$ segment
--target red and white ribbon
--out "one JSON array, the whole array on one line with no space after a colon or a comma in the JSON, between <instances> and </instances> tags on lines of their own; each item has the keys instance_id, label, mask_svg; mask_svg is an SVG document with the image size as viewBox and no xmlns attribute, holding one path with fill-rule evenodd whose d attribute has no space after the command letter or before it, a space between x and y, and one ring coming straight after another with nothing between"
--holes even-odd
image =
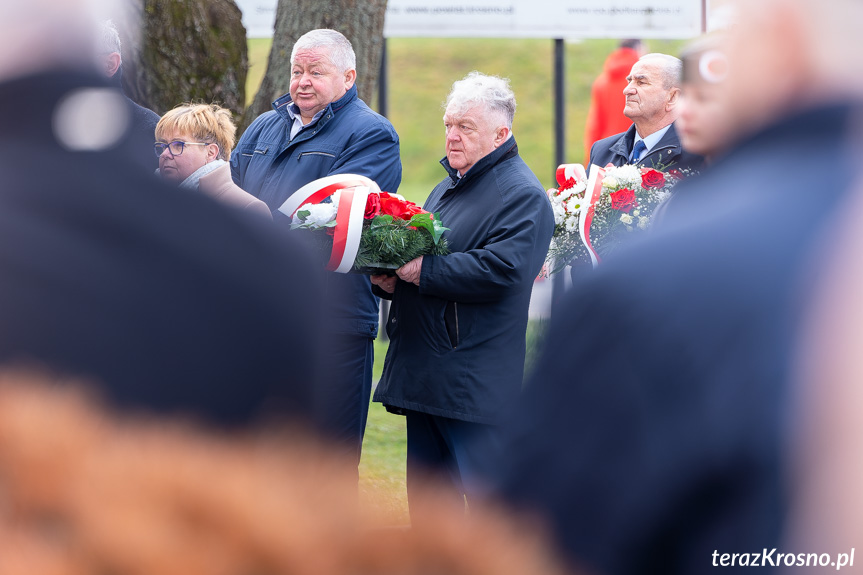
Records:
<instances>
[{"instance_id":1,"label":"red and white ribbon","mask_svg":"<svg viewBox=\"0 0 863 575\"><path fill-rule=\"evenodd\" d=\"M571 182L583 181L588 180L583 165L579 164L560 164L556 171L556 179L559 187L562 187Z\"/></svg>"},{"instance_id":2,"label":"red and white ribbon","mask_svg":"<svg viewBox=\"0 0 863 575\"><path fill-rule=\"evenodd\" d=\"M339 174L318 179L302 187L289 197L278 210L292 218L300 207L309 203L317 204L340 190L339 204L336 217L331 256L325 269L341 273L347 273L352 269L359 247L367 198L370 193L380 193L380 189L375 182L366 177L352 174Z\"/></svg>"},{"instance_id":3,"label":"red and white ribbon","mask_svg":"<svg viewBox=\"0 0 863 575\"><path fill-rule=\"evenodd\" d=\"M592 164L590 167L590 172L584 197L585 204L581 208L579 224L580 233L580 237L590 255L593 267L597 266L601 260L591 244L590 233L590 228L595 210L595 205L601 196L602 188L602 182L604 178L605 170L596 165Z\"/></svg>"}]
</instances>

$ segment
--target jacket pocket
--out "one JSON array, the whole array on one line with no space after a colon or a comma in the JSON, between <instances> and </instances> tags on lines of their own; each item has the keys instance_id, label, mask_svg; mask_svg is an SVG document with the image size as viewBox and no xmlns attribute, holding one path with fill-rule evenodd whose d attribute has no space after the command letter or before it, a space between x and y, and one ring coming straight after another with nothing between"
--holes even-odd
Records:
<instances>
[{"instance_id":1,"label":"jacket pocket","mask_svg":"<svg viewBox=\"0 0 863 575\"><path fill-rule=\"evenodd\" d=\"M315 156L319 156L331 158L335 159L336 155L331 153L320 151L309 151L298 154L297 159L298 162L306 158L310 159Z\"/></svg>"},{"instance_id":2,"label":"jacket pocket","mask_svg":"<svg viewBox=\"0 0 863 575\"><path fill-rule=\"evenodd\" d=\"M295 156L298 168L303 174L314 175L314 177L322 177L328 175L336 162L338 157L334 151L325 149L318 148L314 149L308 149L296 152Z\"/></svg>"},{"instance_id":3,"label":"jacket pocket","mask_svg":"<svg viewBox=\"0 0 863 575\"><path fill-rule=\"evenodd\" d=\"M269 150L269 146L259 146L255 147L249 147L244 149L240 152L242 156L250 158L254 158L256 156L264 156L268 155Z\"/></svg>"},{"instance_id":4,"label":"jacket pocket","mask_svg":"<svg viewBox=\"0 0 863 575\"><path fill-rule=\"evenodd\" d=\"M457 302L447 302L444 314L444 321L448 338L451 346L454 350L458 347L460 338L459 329L458 307Z\"/></svg>"}]
</instances>

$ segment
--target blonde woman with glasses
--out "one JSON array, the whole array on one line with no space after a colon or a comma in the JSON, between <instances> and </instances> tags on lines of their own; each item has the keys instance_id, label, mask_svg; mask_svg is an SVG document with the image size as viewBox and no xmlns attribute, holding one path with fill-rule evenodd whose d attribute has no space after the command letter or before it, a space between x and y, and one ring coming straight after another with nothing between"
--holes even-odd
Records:
<instances>
[{"instance_id":1,"label":"blonde woman with glasses","mask_svg":"<svg viewBox=\"0 0 863 575\"><path fill-rule=\"evenodd\" d=\"M240 188L232 180L228 161L234 144L236 129L229 111L215 104L183 104L167 112L156 125L154 149L159 161L158 175L164 180L175 184L182 188L197 190L226 204L258 214L271 220L272 216L266 204Z\"/></svg>"}]
</instances>

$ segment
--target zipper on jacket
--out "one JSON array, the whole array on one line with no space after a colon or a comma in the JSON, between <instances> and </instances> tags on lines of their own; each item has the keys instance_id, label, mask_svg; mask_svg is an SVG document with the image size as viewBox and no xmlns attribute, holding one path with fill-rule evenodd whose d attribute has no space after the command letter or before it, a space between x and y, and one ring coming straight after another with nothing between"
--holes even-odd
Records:
<instances>
[{"instance_id":1,"label":"zipper on jacket","mask_svg":"<svg viewBox=\"0 0 863 575\"><path fill-rule=\"evenodd\" d=\"M449 301L446 305L444 312L444 326L448 340L452 349L456 349L460 342L457 302Z\"/></svg>"},{"instance_id":2,"label":"zipper on jacket","mask_svg":"<svg viewBox=\"0 0 863 575\"><path fill-rule=\"evenodd\" d=\"M266 155L270 147L265 147L267 148L259 149L255 149L252 154L248 153L241 153L242 156L249 157L253 157L255 153L256 154Z\"/></svg>"},{"instance_id":3,"label":"zipper on jacket","mask_svg":"<svg viewBox=\"0 0 863 575\"><path fill-rule=\"evenodd\" d=\"M337 157L333 154L324 152L314 151L309 152L303 152L297 155L297 159L298 163L302 158L303 156L310 155L316 155L329 157L333 158Z\"/></svg>"},{"instance_id":4,"label":"zipper on jacket","mask_svg":"<svg viewBox=\"0 0 863 575\"><path fill-rule=\"evenodd\" d=\"M453 302L454 306L455 323L456 333L456 344L454 348L455 350L460 342L459 325L458 313L457 302Z\"/></svg>"}]
</instances>

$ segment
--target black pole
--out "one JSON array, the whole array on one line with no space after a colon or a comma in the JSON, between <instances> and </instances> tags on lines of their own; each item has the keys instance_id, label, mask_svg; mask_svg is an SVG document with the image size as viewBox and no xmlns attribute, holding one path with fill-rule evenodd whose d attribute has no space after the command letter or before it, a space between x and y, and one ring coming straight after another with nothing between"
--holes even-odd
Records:
<instances>
[{"instance_id":1,"label":"black pole","mask_svg":"<svg viewBox=\"0 0 863 575\"><path fill-rule=\"evenodd\" d=\"M381 115L386 117L388 113L388 79L387 70L388 66L387 57L387 40L384 36L383 41L381 55L381 63L378 80L378 110ZM390 307L390 301L385 299L381 299L379 309L379 325L381 326L378 333L378 337L383 341L387 341L388 339L386 331L384 327L388 318Z\"/></svg>"},{"instance_id":2,"label":"black pole","mask_svg":"<svg viewBox=\"0 0 863 575\"><path fill-rule=\"evenodd\" d=\"M388 66L387 49L387 39L383 37L381 55L381 61L378 82L378 108L381 115L386 117L388 114L388 77L387 70Z\"/></svg>"},{"instance_id":3,"label":"black pole","mask_svg":"<svg viewBox=\"0 0 863 575\"><path fill-rule=\"evenodd\" d=\"M556 170L557 166L564 163L565 153L565 48L563 39L554 39L554 120L555 142L555 161L554 170Z\"/></svg>"},{"instance_id":4,"label":"black pole","mask_svg":"<svg viewBox=\"0 0 863 575\"><path fill-rule=\"evenodd\" d=\"M554 39L554 122L555 144L555 162L553 168L553 175L556 170L557 166L565 162L565 55L565 47L563 39ZM551 312L554 313L559 306L565 289L565 283L564 272L560 272L552 276L552 287ZM554 175L551 182L555 182Z\"/></svg>"}]
</instances>

